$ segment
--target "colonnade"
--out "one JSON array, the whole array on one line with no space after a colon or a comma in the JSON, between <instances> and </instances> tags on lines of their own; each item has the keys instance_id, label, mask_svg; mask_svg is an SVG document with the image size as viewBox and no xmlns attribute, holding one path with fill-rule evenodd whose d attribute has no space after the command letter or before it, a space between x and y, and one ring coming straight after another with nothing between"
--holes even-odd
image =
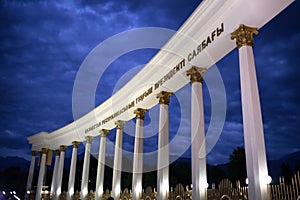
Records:
<instances>
[{"instance_id":1,"label":"colonnade","mask_svg":"<svg viewBox=\"0 0 300 200\"><path fill-rule=\"evenodd\" d=\"M264 180L268 175L261 112L252 45L253 47L253 34L257 34L257 29L241 25L236 31L232 33L232 39L236 39L236 43L239 50L239 57L243 120L244 128L244 135L249 186L249 199L267 199L267 184ZM191 82L191 144L192 180L193 190L192 194L193 199L206 200L207 177L206 166L206 152L202 87L204 69L192 66L187 72ZM157 167L157 200L167 199L169 190L169 111L169 102L172 92L168 91L162 91L156 95L160 105L159 114L158 150ZM142 192L143 156L144 115L147 110L143 108L138 108L133 112L136 116L136 124L134 146L132 187L132 199L136 200L140 198ZM123 129L126 122L121 120L115 121L116 129L116 135L112 184L112 195L116 200L120 196L121 190L122 152ZM100 129L100 145L99 149L95 196L98 200L102 195L104 190L103 186L104 176L106 144L106 137L110 130ZM61 145L60 150L56 152L53 177L51 187L51 195L57 200L61 192L62 176L66 146ZM90 162L90 155L92 136L86 136L86 143L83 167L80 198L84 199L88 193L88 182ZM73 141L73 147L67 197L70 200L74 192L75 174L76 168L78 141ZM46 155L47 149L43 148L41 152L41 160L36 195L36 200L40 200L45 170ZM36 154L33 150L26 189L28 190L32 188L32 179Z\"/></svg>"}]
</instances>

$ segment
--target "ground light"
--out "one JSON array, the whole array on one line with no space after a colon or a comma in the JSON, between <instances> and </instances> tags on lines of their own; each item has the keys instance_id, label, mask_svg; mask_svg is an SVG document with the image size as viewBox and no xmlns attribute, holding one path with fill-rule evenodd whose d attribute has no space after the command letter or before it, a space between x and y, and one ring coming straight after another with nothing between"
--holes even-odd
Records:
<instances>
[{"instance_id":1,"label":"ground light","mask_svg":"<svg viewBox=\"0 0 300 200\"><path fill-rule=\"evenodd\" d=\"M204 186L205 189L206 187L206 190L209 186L209 184L207 182ZM191 189L193 189L193 184L190 185Z\"/></svg>"},{"instance_id":2,"label":"ground light","mask_svg":"<svg viewBox=\"0 0 300 200\"><path fill-rule=\"evenodd\" d=\"M17 195L16 191L9 191L9 193L7 193L3 190L0 194L0 199L2 200L7 199L14 199L21 200ZM13 195L13 198L12 197Z\"/></svg>"},{"instance_id":3,"label":"ground light","mask_svg":"<svg viewBox=\"0 0 300 200\"><path fill-rule=\"evenodd\" d=\"M268 176L265 177L261 179L262 182L266 184L270 184L272 181L272 177L268 175ZM248 186L249 183L248 178L246 178L245 182Z\"/></svg>"},{"instance_id":4,"label":"ground light","mask_svg":"<svg viewBox=\"0 0 300 200\"><path fill-rule=\"evenodd\" d=\"M266 184L270 184L272 180L271 175L270 177L269 175L265 177L262 181Z\"/></svg>"},{"instance_id":5,"label":"ground light","mask_svg":"<svg viewBox=\"0 0 300 200\"><path fill-rule=\"evenodd\" d=\"M207 189L209 186L208 182L207 184L206 182L205 188Z\"/></svg>"}]
</instances>

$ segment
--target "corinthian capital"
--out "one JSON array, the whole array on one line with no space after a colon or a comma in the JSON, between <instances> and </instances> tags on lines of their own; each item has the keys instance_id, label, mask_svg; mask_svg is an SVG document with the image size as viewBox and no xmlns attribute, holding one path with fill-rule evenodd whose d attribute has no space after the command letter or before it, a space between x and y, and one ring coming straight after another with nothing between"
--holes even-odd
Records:
<instances>
[{"instance_id":1,"label":"corinthian capital","mask_svg":"<svg viewBox=\"0 0 300 200\"><path fill-rule=\"evenodd\" d=\"M190 79L192 83L197 82L203 82L203 78L202 74L206 72L206 69L205 68L201 68L193 66L187 71L187 76L190 76Z\"/></svg>"},{"instance_id":2,"label":"corinthian capital","mask_svg":"<svg viewBox=\"0 0 300 200\"><path fill-rule=\"evenodd\" d=\"M123 129L124 125L125 125L125 121L119 120L115 122L116 128L119 129Z\"/></svg>"},{"instance_id":3,"label":"corinthian capital","mask_svg":"<svg viewBox=\"0 0 300 200\"><path fill-rule=\"evenodd\" d=\"M86 143L89 143L89 145L92 141L93 137L91 136L86 136L85 139L86 139Z\"/></svg>"},{"instance_id":4,"label":"corinthian capital","mask_svg":"<svg viewBox=\"0 0 300 200\"><path fill-rule=\"evenodd\" d=\"M144 115L147 110L148 109L138 108L135 110L134 109L134 114L136 114L136 118L139 119L145 120L144 119Z\"/></svg>"},{"instance_id":5,"label":"corinthian capital","mask_svg":"<svg viewBox=\"0 0 300 200\"><path fill-rule=\"evenodd\" d=\"M159 103L162 104L167 104L167 105L169 104L169 100L173 93L171 92L161 91L161 92L157 94L157 98L159 99Z\"/></svg>"},{"instance_id":6,"label":"corinthian capital","mask_svg":"<svg viewBox=\"0 0 300 200\"><path fill-rule=\"evenodd\" d=\"M109 130L105 129L101 129L99 132L101 133L101 137L106 137L106 136L109 132Z\"/></svg>"},{"instance_id":7,"label":"corinthian capital","mask_svg":"<svg viewBox=\"0 0 300 200\"><path fill-rule=\"evenodd\" d=\"M253 46L254 43L253 34L257 35L258 33L258 32L257 28L250 27L246 26L243 24L241 24L238 29L231 33L231 40L236 39L236 44L238 47L239 48L243 46Z\"/></svg>"}]
</instances>

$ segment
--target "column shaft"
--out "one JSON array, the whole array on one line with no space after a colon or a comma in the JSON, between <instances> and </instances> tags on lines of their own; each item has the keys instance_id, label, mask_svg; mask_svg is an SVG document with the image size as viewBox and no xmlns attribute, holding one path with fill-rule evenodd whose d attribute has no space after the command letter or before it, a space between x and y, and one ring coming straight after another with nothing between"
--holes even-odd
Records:
<instances>
[{"instance_id":1,"label":"column shaft","mask_svg":"<svg viewBox=\"0 0 300 200\"><path fill-rule=\"evenodd\" d=\"M57 177L58 171L59 159L59 155L60 153L58 149L56 152L54 167L52 178L51 186L50 195L54 200L55 198L57 186Z\"/></svg>"},{"instance_id":2,"label":"column shaft","mask_svg":"<svg viewBox=\"0 0 300 200\"><path fill-rule=\"evenodd\" d=\"M73 146L71 162L69 178L68 186L68 190L67 199L70 200L71 200L74 193L75 176L76 172L77 155L78 147L79 142L73 142Z\"/></svg>"},{"instance_id":3,"label":"column shaft","mask_svg":"<svg viewBox=\"0 0 300 200\"><path fill-rule=\"evenodd\" d=\"M102 197L103 193L104 176L105 162L106 143L106 135L108 132L109 131L105 132L103 129L104 132L103 132L100 137L100 141L98 159L97 175L96 182L96 188L95 199L98 200Z\"/></svg>"},{"instance_id":4,"label":"column shaft","mask_svg":"<svg viewBox=\"0 0 300 200\"><path fill-rule=\"evenodd\" d=\"M169 126L168 109L168 105L166 104L160 104L159 124L158 143L158 159L157 166L158 164L157 175L157 199L167 199L169 190L169 137Z\"/></svg>"},{"instance_id":5,"label":"column shaft","mask_svg":"<svg viewBox=\"0 0 300 200\"><path fill-rule=\"evenodd\" d=\"M60 149L60 155L58 168L57 173L57 177L56 192L55 199L59 199L59 197L61 194L61 190L63 175L64 166L65 150L66 147L65 146L61 146Z\"/></svg>"},{"instance_id":6,"label":"column shaft","mask_svg":"<svg viewBox=\"0 0 300 200\"><path fill-rule=\"evenodd\" d=\"M34 172L35 164L36 155L34 151L32 151L32 156L29 170L27 182L26 186L26 190L31 190L32 188L32 181Z\"/></svg>"},{"instance_id":7,"label":"column shaft","mask_svg":"<svg viewBox=\"0 0 300 200\"><path fill-rule=\"evenodd\" d=\"M91 146L92 138L91 136L87 136L86 139L85 153L84 158L83 168L82 175L81 192L81 199L85 199L88 193L88 186L89 174L90 158Z\"/></svg>"},{"instance_id":8,"label":"column shaft","mask_svg":"<svg viewBox=\"0 0 300 200\"><path fill-rule=\"evenodd\" d=\"M42 187L43 185L45 172L46 158L47 149L43 149L41 153L42 154L41 157L40 168L39 172L38 181L37 187L35 200L40 200L42 196Z\"/></svg>"},{"instance_id":9,"label":"column shaft","mask_svg":"<svg viewBox=\"0 0 300 200\"><path fill-rule=\"evenodd\" d=\"M132 200L138 200L141 198L142 192L142 183L143 163L143 138L144 132L143 128L144 124L144 120L139 118L137 118L136 121L136 127L135 138L134 149L133 168L132 190L133 194L132 195Z\"/></svg>"},{"instance_id":10,"label":"column shaft","mask_svg":"<svg viewBox=\"0 0 300 200\"><path fill-rule=\"evenodd\" d=\"M124 122L120 121L119 121L117 122L116 123L117 127L116 134L115 148L114 155L114 166L113 171L112 190L112 197L116 199L118 199L120 195L121 191L121 181L122 163L122 140L123 136L122 135ZM121 125L120 127L120 122L122 122Z\"/></svg>"},{"instance_id":11,"label":"column shaft","mask_svg":"<svg viewBox=\"0 0 300 200\"><path fill-rule=\"evenodd\" d=\"M268 175L264 137L260 103L257 82L255 66L254 61L253 51L251 46L243 46L239 48L240 77L241 81L242 108L243 118L244 136L246 157L247 167L247 174L249 182L249 199L267 199L267 184L265 181Z\"/></svg>"},{"instance_id":12,"label":"column shaft","mask_svg":"<svg viewBox=\"0 0 300 200\"><path fill-rule=\"evenodd\" d=\"M199 82L192 83L191 100L191 142L192 148L191 146L192 160L192 184L193 186L192 191L192 195L193 199L197 199L202 200L206 199L207 176L206 167L206 141L205 137L204 118L203 101L202 88L202 84L203 83Z\"/></svg>"}]
</instances>

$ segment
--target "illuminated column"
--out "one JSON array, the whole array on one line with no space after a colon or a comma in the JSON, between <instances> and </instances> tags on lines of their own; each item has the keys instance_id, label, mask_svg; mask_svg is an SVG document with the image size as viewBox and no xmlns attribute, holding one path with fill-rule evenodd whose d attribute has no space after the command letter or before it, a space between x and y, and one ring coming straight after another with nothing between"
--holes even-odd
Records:
<instances>
[{"instance_id":1,"label":"illuminated column","mask_svg":"<svg viewBox=\"0 0 300 200\"><path fill-rule=\"evenodd\" d=\"M246 25L241 25L238 29L231 34L231 39L236 39L236 43L239 49L240 78L241 84L242 108L243 117L244 137L247 167L247 173L249 184L249 199L252 200L260 199L264 200L267 199L267 184L266 180L268 176L268 171L267 167L265 146L262 120L260 102L255 67L253 51L252 47L254 42L253 38L253 34L258 34L258 29L245 26Z\"/></svg>"},{"instance_id":2,"label":"illuminated column","mask_svg":"<svg viewBox=\"0 0 300 200\"><path fill-rule=\"evenodd\" d=\"M69 178L68 189L67 199L70 200L71 200L72 197L74 193L75 176L76 170L77 156L78 146L80 143L81 142L74 141L72 142L73 146L71 162Z\"/></svg>"},{"instance_id":3,"label":"illuminated column","mask_svg":"<svg viewBox=\"0 0 300 200\"><path fill-rule=\"evenodd\" d=\"M86 136L86 143L84 159L82 175L81 192L81 199L85 199L85 198L88 193L88 187L89 173L90 159L91 145L93 137L91 136Z\"/></svg>"},{"instance_id":4,"label":"illuminated column","mask_svg":"<svg viewBox=\"0 0 300 200\"><path fill-rule=\"evenodd\" d=\"M114 199L119 199L120 194L121 190L121 180L122 162L122 134L125 121L118 120L120 121L115 122L116 128L117 128L116 133L115 149L114 156L114 166L113 171L112 190L112 197L116 198Z\"/></svg>"},{"instance_id":5,"label":"illuminated column","mask_svg":"<svg viewBox=\"0 0 300 200\"><path fill-rule=\"evenodd\" d=\"M62 180L63 176L64 165L65 151L67 147L63 145L61 145L60 148L60 155L58 168L57 173L57 177L56 190L55 199L59 199L59 197L61 193Z\"/></svg>"},{"instance_id":6,"label":"illuminated column","mask_svg":"<svg viewBox=\"0 0 300 200\"><path fill-rule=\"evenodd\" d=\"M205 69L193 67L187 71L187 75L191 77L190 78L192 84L191 89L191 147L192 159L191 157L192 163L192 186L193 184L192 193L192 198L194 199L205 200L206 198L207 179L206 162L206 144L204 122L204 113L203 102L202 83L203 79L202 75L205 71Z\"/></svg>"},{"instance_id":7,"label":"illuminated column","mask_svg":"<svg viewBox=\"0 0 300 200\"><path fill-rule=\"evenodd\" d=\"M56 153L54 167L52 178L51 186L50 195L54 200L55 198L57 186L57 176L59 161L59 156L60 152L61 151L57 150L54 152Z\"/></svg>"},{"instance_id":8,"label":"illuminated column","mask_svg":"<svg viewBox=\"0 0 300 200\"><path fill-rule=\"evenodd\" d=\"M148 110L140 108L139 108L134 111L134 114L136 114L136 125L135 138L134 149L133 168L132 189L133 194L132 195L132 200L138 200L141 198L142 190L142 183L143 163L143 145L144 125L144 113Z\"/></svg>"},{"instance_id":9,"label":"illuminated column","mask_svg":"<svg viewBox=\"0 0 300 200\"><path fill-rule=\"evenodd\" d=\"M159 125L158 142L158 146L157 177L157 199L162 200L166 199L168 198L169 186L169 126L168 107L170 96L173 94L170 92L161 91L157 96L159 100L160 106Z\"/></svg>"},{"instance_id":10,"label":"illuminated column","mask_svg":"<svg viewBox=\"0 0 300 200\"><path fill-rule=\"evenodd\" d=\"M36 155L36 151L32 151L31 163L30 164L29 172L27 181L26 190L31 190L32 186L32 181L34 172L35 164Z\"/></svg>"},{"instance_id":11,"label":"illuminated column","mask_svg":"<svg viewBox=\"0 0 300 200\"><path fill-rule=\"evenodd\" d=\"M40 151L41 155L40 169L39 171L38 182L36 191L36 195L35 200L40 200L41 198L43 182L44 182L45 171L46 159L47 149L45 148L43 148L41 152Z\"/></svg>"},{"instance_id":12,"label":"illuminated column","mask_svg":"<svg viewBox=\"0 0 300 200\"><path fill-rule=\"evenodd\" d=\"M96 200L100 200L101 197L103 193L104 172L105 166L105 161L106 143L106 137L109 131L110 130L101 129L103 130L100 130L101 135L100 137L100 141L98 159L97 175L96 182L96 187L95 198Z\"/></svg>"}]
</instances>

